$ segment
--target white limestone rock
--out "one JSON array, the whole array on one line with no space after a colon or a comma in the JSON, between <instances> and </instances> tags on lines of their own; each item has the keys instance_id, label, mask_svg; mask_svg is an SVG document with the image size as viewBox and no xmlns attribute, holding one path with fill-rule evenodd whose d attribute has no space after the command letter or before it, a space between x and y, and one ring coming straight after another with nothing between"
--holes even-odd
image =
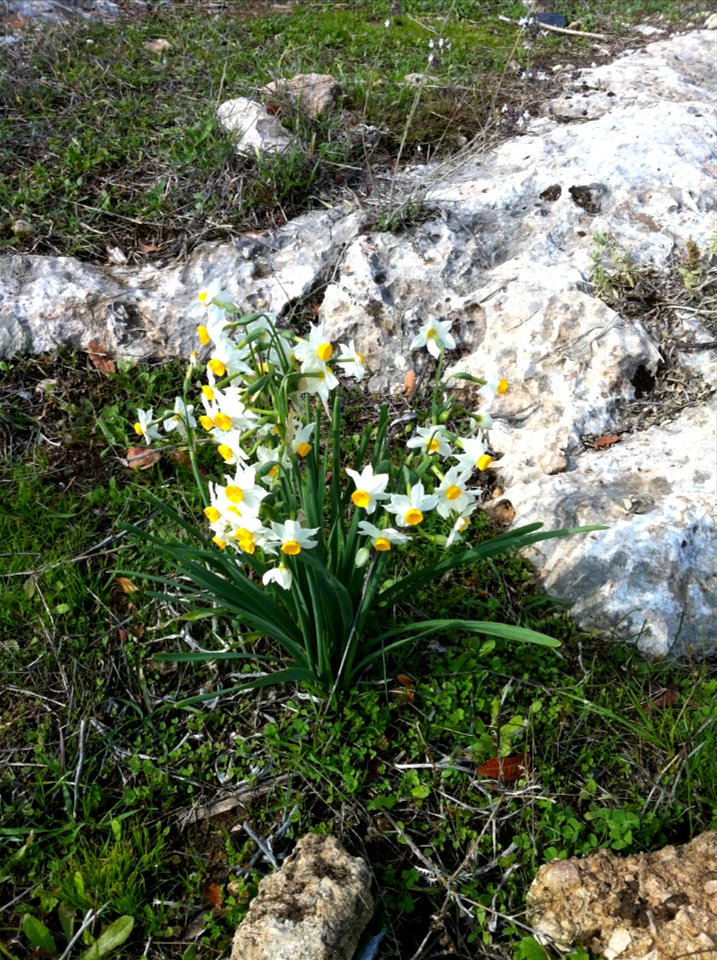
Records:
<instances>
[{"instance_id":1,"label":"white limestone rock","mask_svg":"<svg viewBox=\"0 0 717 960\"><path fill-rule=\"evenodd\" d=\"M683 960L688 957L714 958L717 954L717 831L707 831L683 846L667 846L653 853L620 856L603 849L584 857L549 862L540 868L526 896L527 918L538 940L563 952L580 945L591 955L609 960Z\"/></svg>"},{"instance_id":2,"label":"white limestone rock","mask_svg":"<svg viewBox=\"0 0 717 960\"><path fill-rule=\"evenodd\" d=\"M311 73L307 74L299 74L289 79L280 79L267 84L264 89L268 94L281 99L287 99L309 117L316 118L331 110L341 90L341 84L333 76L325 74Z\"/></svg>"},{"instance_id":3,"label":"white limestone rock","mask_svg":"<svg viewBox=\"0 0 717 960\"><path fill-rule=\"evenodd\" d=\"M254 158L258 155L272 155L286 152L298 143L297 139L261 104L245 97L239 97L222 103L217 109L217 119L222 128L233 136L235 149L238 154Z\"/></svg>"},{"instance_id":4,"label":"white limestone rock","mask_svg":"<svg viewBox=\"0 0 717 960\"><path fill-rule=\"evenodd\" d=\"M364 215L342 208L326 212L309 213L264 236L245 236L232 243L203 245L193 252L185 263L141 266L90 265L71 258L55 258L21 254L0 256L0 357L19 352L44 353L65 346L85 347L93 340L99 340L106 351L118 357L187 356L196 346L195 320L190 317L190 308L199 290L216 280L231 293L239 307L247 312L262 308L277 315L308 292L327 271L340 250L360 229Z\"/></svg>"},{"instance_id":5,"label":"white limestone rock","mask_svg":"<svg viewBox=\"0 0 717 960\"><path fill-rule=\"evenodd\" d=\"M608 522L610 531L546 543L533 557L548 591L574 603L573 612L581 626L635 639L643 651L658 656L689 649L708 651L717 646L715 569L707 558L715 557L715 412L704 405L665 425L625 439L609 451L582 453L581 436L613 431L625 405L634 399L638 374L653 375L661 359L657 345L639 322L619 315L600 302L590 284L596 233L612 236L640 267L664 268L691 236L704 250L715 232L715 128L709 105L717 89L715 34L699 32L659 42L604 67L584 72L586 114L579 123L565 123L546 116L529 123L526 134L455 170L425 166L406 175L403 186L430 183L426 197L437 216L399 236L380 234L359 237L350 246L334 283L328 287L320 314L333 337L352 337L367 358L373 390L401 390L410 340L428 312L452 322L463 357L449 372L497 369L511 381L511 391L498 402L492 444L500 453L500 480L517 511L517 525L542 520L547 527ZM682 354L684 364L714 382L713 353ZM643 514L623 503L648 487L655 504ZM693 318L689 338L705 343L715 337Z\"/></svg>"},{"instance_id":6,"label":"white limestone rock","mask_svg":"<svg viewBox=\"0 0 717 960\"><path fill-rule=\"evenodd\" d=\"M360 937L373 912L370 868L362 858L350 856L334 837L309 834L301 838L292 854L279 870L263 879L246 917L237 930L230 960L349 960L353 957Z\"/></svg>"}]
</instances>

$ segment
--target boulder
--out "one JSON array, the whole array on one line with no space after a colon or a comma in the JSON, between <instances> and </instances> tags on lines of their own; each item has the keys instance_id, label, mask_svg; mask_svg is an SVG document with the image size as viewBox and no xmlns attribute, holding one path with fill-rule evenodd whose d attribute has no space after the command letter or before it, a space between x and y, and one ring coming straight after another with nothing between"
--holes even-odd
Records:
<instances>
[{"instance_id":1,"label":"boulder","mask_svg":"<svg viewBox=\"0 0 717 960\"><path fill-rule=\"evenodd\" d=\"M39 354L67 346L85 349L91 341L98 341L109 354L124 359L154 356L186 356L197 347L195 321L189 313L199 291L217 280L232 296L236 304L247 313L261 308L279 314L306 295L333 266L337 250L358 232L366 216L359 211L338 207L333 210L305 214L266 235L247 235L231 243L201 245L183 262L146 264L140 268L118 264L94 265L71 258L16 254L0 255L0 357L23 352Z\"/></svg>"},{"instance_id":2,"label":"boulder","mask_svg":"<svg viewBox=\"0 0 717 960\"><path fill-rule=\"evenodd\" d=\"M253 158L259 155L271 155L286 152L297 145L298 141L265 106L248 98L240 97L222 103L217 109L217 119L222 128L233 136L236 153Z\"/></svg>"},{"instance_id":3,"label":"boulder","mask_svg":"<svg viewBox=\"0 0 717 960\"><path fill-rule=\"evenodd\" d=\"M606 245L616 243L633 271L667 272L690 238L704 251L713 243L715 218L714 120L709 105L717 90L713 66L717 45L714 32L700 31L655 43L612 64L580 72L581 119L568 123L561 96L515 138L468 162L409 170L395 190L408 211L411 197L422 199L424 221L397 234L373 233L354 239L325 294L320 314L332 338L352 339L367 358L373 391L401 390L405 372L414 362L406 346L425 314L452 321L462 358L447 372L476 374L495 368L510 380L511 390L499 401L491 438L501 485L517 512L517 525L541 520L550 528L581 524L607 524L610 530L543 544L531 554L548 591L572 604L579 625L631 639L644 653L710 652L717 644L717 586L715 412L713 404L715 330L678 309L656 329L606 306L590 279ZM660 386L672 378L684 393L684 408ZM615 434L615 447L591 449L588 442ZM654 400L649 417L636 415L637 406L647 412L646 397ZM651 506L634 508L648 489Z\"/></svg>"},{"instance_id":4,"label":"boulder","mask_svg":"<svg viewBox=\"0 0 717 960\"><path fill-rule=\"evenodd\" d=\"M676 960L687 957L717 957L717 830L700 835L686 846L668 846L654 853L620 857L608 851L600 851L583 858L555 861L540 868L527 894L527 918L539 940L563 951L579 945L605 960Z\"/></svg>"},{"instance_id":5,"label":"boulder","mask_svg":"<svg viewBox=\"0 0 717 960\"><path fill-rule=\"evenodd\" d=\"M310 73L297 75L290 79L280 79L267 84L264 89L273 99L287 100L311 118L316 118L330 111L341 89L340 83L330 75Z\"/></svg>"},{"instance_id":6,"label":"boulder","mask_svg":"<svg viewBox=\"0 0 717 960\"><path fill-rule=\"evenodd\" d=\"M332 836L305 835L298 843L294 851L279 870L263 879L246 917L236 932L230 960L351 960L361 935L373 912L370 868L363 859L350 856Z\"/></svg>"}]
</instances>

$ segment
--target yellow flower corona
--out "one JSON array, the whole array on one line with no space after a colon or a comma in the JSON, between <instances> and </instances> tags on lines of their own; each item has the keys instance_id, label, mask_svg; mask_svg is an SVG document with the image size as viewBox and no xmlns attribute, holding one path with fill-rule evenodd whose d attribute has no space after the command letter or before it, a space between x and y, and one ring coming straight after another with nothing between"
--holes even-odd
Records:
<instances>
[{"instance_id":1,"label":"yellow flower corona","mask_svg":"<svg viewBox=\"0 0 717 960\"><path fill-rule=\"evenodd\" d=\"M426 445L428 452L432 454L438 451L440 447L439 441L436 437L426 438Z\"/></svg>"},{"instance_id":2,"label":"yellow flower corona","mask_svg":"<svg viewBox=\"0 0 717 960\"><path fill-rule=\"evenodd\" d=\"M311 450L311 445L307 443L300 443L296 449L296 453L302 458L307 456Z\"/></svg>"},{"instance_id":3,"label":"yellow flower corona","mask_svg":"<svg viewBox=\"0 0 717 960\"><path fill-rule=\"evenodd\" d=\"M210 337L206 327L203 325L197 325L197 331L198 337L202 346L206 346L210 341ZM199 298L201 299L202 295L200 294Z\"/></svg>"},{"instance_id":4,"label":"yellow flower corona","mask_svg":"<svg viewBox=\"0 0 717 960\"><path fill-rule=\"evenodd\" d=\"M250 531L244 528L241 528L236 531L235 535L241 550L250 554L254 554L256 547L253 535Z\"/></svg>"},{"instance_id":5,"label":"yellow flower corona","mask_svg":"<svg viewBox=\"0 0 717 960\"><path fill-rule=\"evenodd\" d=\"M242 515L240 510L235 506L231 506L227 507L227 512L231 512L232 513L236 516L241 518Z\"/></svg>"},{"instance_id":6,"label":"yellow flower corona","mask_svg":"<svg viewBox=\"0 0 717 960\"><path fill-rule=\"evenodd\" d=\"M390 551L391 547L390 541L383 537L378 537L374 542L374 547L377 551L382 552Z\"/></svg>"},{"instance_id":7,"label":"yellow flower corona","mask_svg":"<svg viewBox=\"0 0 717 960\"><path fill-rule=\"evenodd\" d=\"M298 555L301 551L301 547L298 542L293 540L289 540L282 544L281 549L282 553L290 556L294 556Z\"/></svg>"},{"instance_id":8,"label":"yellow flower corona","mask_svg":"<svg viewBox=\"0 0 717 960\"><path fill-rule=\"evenodd\" d=\"M203 428L208 431L212 430L214 426L214 422L210 416L206 415L202 415L199 417L199 421Z\"/></svg>"},{"instance_id":9,"label":"yellow flower corona","mask_svg":"<svg viewBox=\"0 0 717 960\"><path fill-rule=\"evenodd\" d=\"M493 459L490 455L484 453L479 459L476 465L479 471L484 471L492 463Z\"/></svg>"},{"instance_id":10,"label":"yellow flower corona","mask_svg":"<svg viewBox=\"0 0 717 960\"><path fill-rule=\"evenodd\" d=\"M404 521L406 525L413 526L420 524L424 517L423 513L417 508L410 508L404 516Z\"/></svg>"},{"instance_id":11,"label":"yellow flower corona","mask_svg":"<svg viewBox=\"0 0 717 960\"><path fill-rule=\"evenodd\" d=\"M143 436L143 432L142 425L138 422L137 421L134 425L134 429L135 433L139 436Z\"/></svg>"},{"instance_id":12,"label":"yellow flower corona","mask_svg":"<svg viewBox=\"0 0 717 960\"><path fill-rule=\"evenodd\" d=\"M217 413L214 419L214 424L220 429L226 432L230 430L232 426L232 421L230 417L225 414L220 412L221 413Z\"/></svg>"},{"instance_id":13,"label":"yellow flower corona","mask_svg":"<svg viewBox=\"0 0 717 960\"><path fill-rule=\"evenodd\" d=\"M455 485L450 485L446 490L445 495L448 500L452 501L458 498L462 494L461 488Z\"/></svg>"},{"instance_id":14,"label":"yellow flower corona","mask_svg":"<svg viewBox=\"0 0 717 960\"><path fill-rule=\"evenodd\" d=\"M204 510L204 514L211 523L216 522L220 517L220 513L215 507L211 506L207 506Z\"/></svg>"},{"instance_id":15,"label":"yellow flower corona","mask_svg":"<svg viewBox=\"0 0 717 960\"><path fill-rule=\"evenodd\" d=\"M214 390L210 385L206 384L201 386L202 392L206 399L211 402L214 398Z\"/></svg>"},{"instance_id":16,"label":"yellow flower corona","mask_svg":"<svg viewBox=\"0 0 717 960\"><path fill-rule=\"evenodd\" d=\"M215 358L208 361L208 367L216 376L221 377L226 373L226 368L224 364L221 360Z\"/></svg>"},{"instance_id":17,"label":"yellow flower corona","mask_svg":"<svg viewBox=\"0 0 717 960\"><path fill-rule=\"evenodd\" d=\"M505 394L508 390L509 385L508 380L504 379L500 379L498 385L497 389L497 393L501 395Z\"/></svg>"},{"instance_id":18,"label":"yellow flower corona","mask_svg":"<svg viewBox=\"0 0 717 960\"><path fill-rule=\"evenodd\" d=\"M220 550L224 550L226 547L226 541L223 540L216 536L212 538L214 542Z\"/></svg>"},{"instance_id":19,"label":"yellow flower corona","mask_svg":"<svg viewBox=\"0 0 717 960\"><path fill-rule=\"evenodd\" d=\"M329 343L326 342L319 345L317 349L317 355L321 361L325 362L329 360L333 353L333 346Z\"/></svg>"},{"instance_id":20,"label":"yellow flower corona","mask_svg":"<svg viewBox=\"0 0 717 960\"><path fill-rule=\"evenodd\" d=\"M229 461L233 458L234 454L232 450L227 444L222 444L217 447L217 450L220 455L225 461Z\"/></svg>"},{"instance_id":21,"label":"yellow flower corona","mask_svg":"<svg viewBox=\"0 0 717 960\"><path fill-rule=\"evenodd\" d=\"M234 504L239 503L244 499L244 493L242 489L235 485L228 485L225 490L227 498Z\"/></svg>"},{"instance_id":22,"label":"yellow flower corona","mask_svg":"<svg viewBox=\"0 0 717 960\"><path fill-rule=\"evenodd\" d=\"M370 496L365 490L356 490L352 495L351 499L355 506L362 508L366 508L370 501Z\"/></svg>"}]
</instances>

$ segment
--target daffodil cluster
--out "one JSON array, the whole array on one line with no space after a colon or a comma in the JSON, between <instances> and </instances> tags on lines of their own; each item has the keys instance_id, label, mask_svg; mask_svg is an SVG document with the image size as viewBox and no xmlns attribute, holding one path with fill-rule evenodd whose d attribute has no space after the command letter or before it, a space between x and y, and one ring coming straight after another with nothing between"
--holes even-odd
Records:
<instances>
[{"instance_id":1,"label":"daffodil cluster","mask_svg":"<svg viewBox=\"0 0 717 960\"><path fill-rule=\"evenodd\" d=\"M340 459L340 404L335 396L340 376L363 380L367 368L353 341L333 346L322 323L312 326L302 338L278 327L275 318L263 312L240 317L228 294L214 285L200 293L194 308L204 367L198 400L193 404L178 396L172 409L155 418L152 410L139 410L135 430L148 444L161 438L160 427L185 442L193 457L199 442L211 442L216 448L219 478L200 485L205 499L204 515L214 544L261 575L262 582L290 590L295 582L297 558L306 550L326 565L339 564L330 556L338 541L324 516L337 517L336 504L324 513L324 506L309 511L305 505L336 493L336 482L306 497L301 485L325 482L326 472L316 472L323 450L331 446L331 465L340 472L340 516L346 530L339 542L351 544L353 571L365 566L373 552L380 555L407 544L420 530L426 516L433 510L451 527L439 540L448 547L461 538L477 505L478 490L471 485L477 472L485 471L491 462L486 433L491 425L490 406L495 396L506 391L508 383L496 376L480 381L480 407L464 419L471 435L462 437L448 418L419 426L407 440L403 469L392 468L386 449L375 449L370 460L346 468ZM413 351L424 347L437 359L455 345L450 323L430 317L410 345ZM194 357L187 382L202 368Z\"/></svg>"}]
</instances>

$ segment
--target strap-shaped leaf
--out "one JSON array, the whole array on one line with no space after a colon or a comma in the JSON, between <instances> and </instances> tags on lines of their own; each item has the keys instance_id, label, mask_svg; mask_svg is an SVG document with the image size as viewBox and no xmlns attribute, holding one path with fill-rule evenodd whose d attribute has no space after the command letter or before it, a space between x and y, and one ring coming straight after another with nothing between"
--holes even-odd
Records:
<instances>
[{"instance_id":1,"label":"strap-shaped leaf","mask_svg":"<svg viewBox=\"0 0 717 960\"><path fill-rule=\"evenodd\" d=\"M560 641L533 630L513 625L479 621L471 621L456 619L438 619L422 621L394 628L372 639L366 645L372 647L372 652L363 658L356 666L356 671L362 671L378 658L426 635L447 630L463 631L488 635L503 639L529 643L554 648L560 646ZM385 641L403 634L409 635L385 646Z\"/></svg>"},{"instance_id":2,"label":"strap-shaped leaf","mask_svg":"<svg viewBox=\"0 0 717 960\"><path fill-rule=\"evenodd\" d=\"M545 540L605 529L601 526L593 526L570 528L553 531L541 531L542 523L533 523L524 527L498 535L472 549L456 555L450 555L440 562L412 573L379 594L379 601L383 604L393 604L408 592L431 580L438 579L445 573L455 567L492 557L507 551L517 551L525 547Z\"/></svg>"}]
</instances>

